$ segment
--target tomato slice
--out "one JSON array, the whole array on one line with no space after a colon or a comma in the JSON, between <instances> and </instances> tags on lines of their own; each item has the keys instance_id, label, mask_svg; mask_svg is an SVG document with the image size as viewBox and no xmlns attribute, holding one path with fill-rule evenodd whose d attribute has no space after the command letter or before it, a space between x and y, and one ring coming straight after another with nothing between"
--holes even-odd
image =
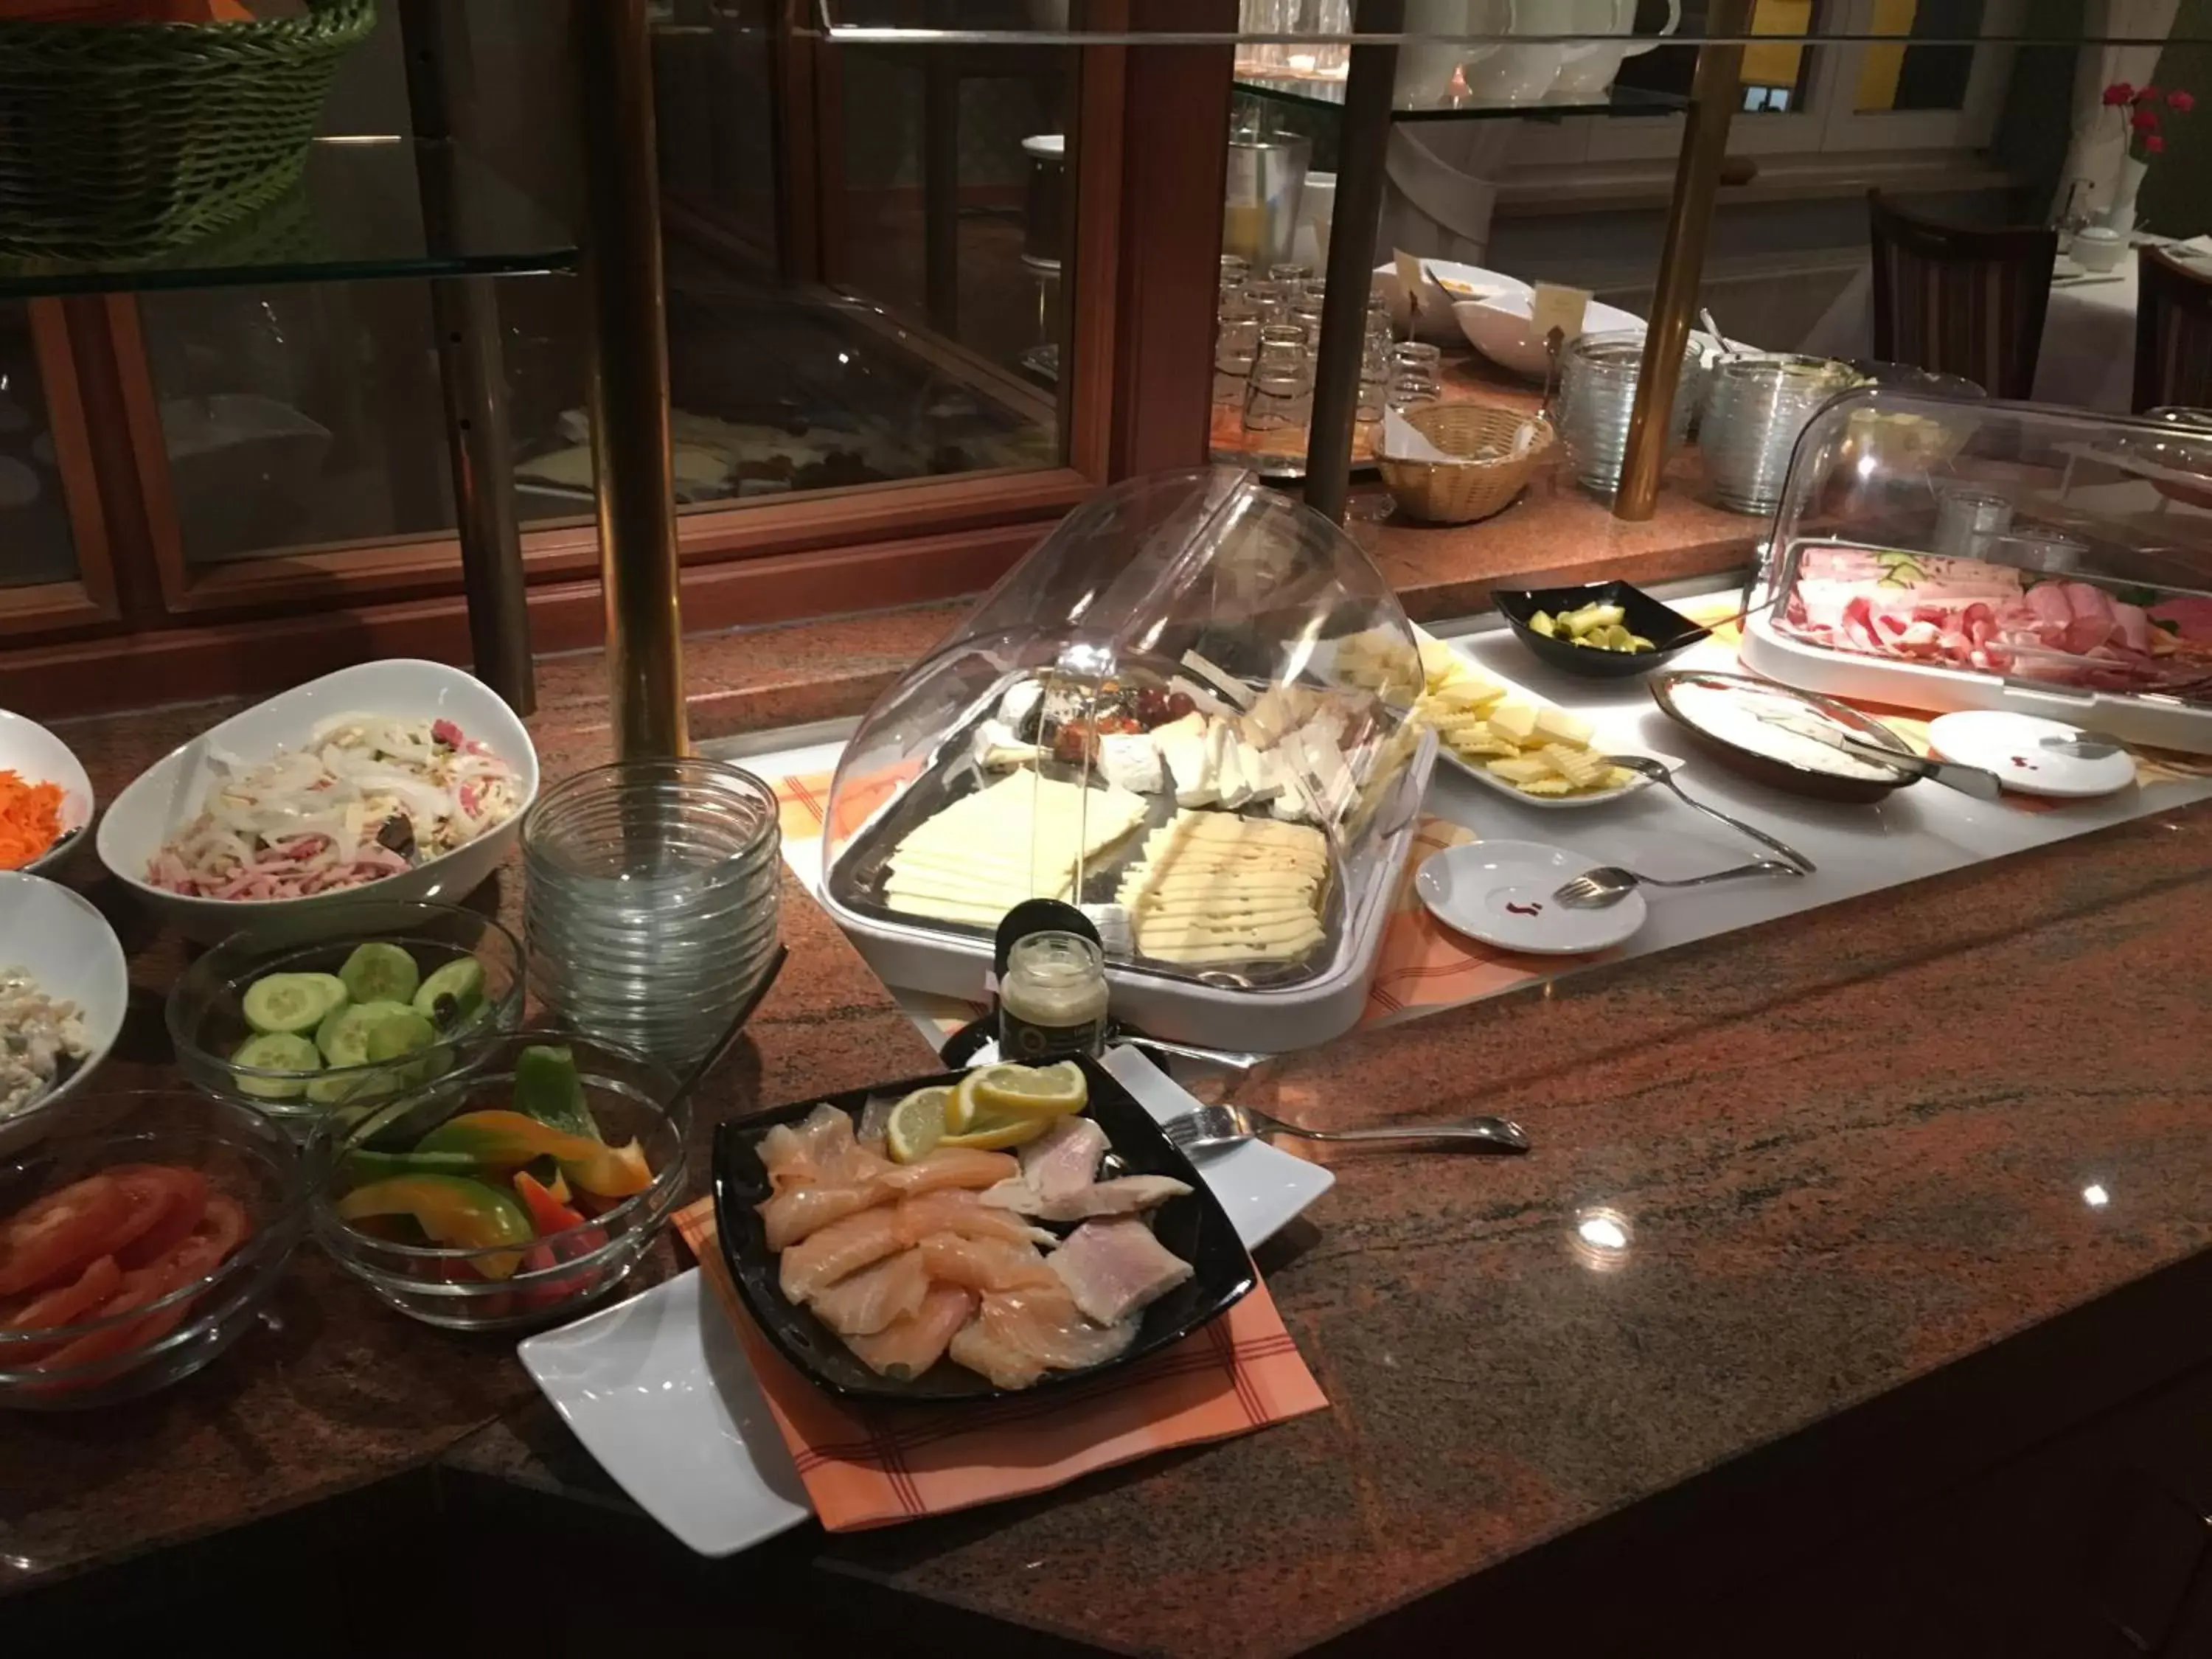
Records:
<instances>
[{"instance_id":1,"label":"tomato slice","mask_svg":"<svg viewBox=\"0 0 2212 1659\"><path fill-rule=\"evenodd\" d=\"M91 1364L144 1346L183 1317L183 1304L176 1310L166 1310L160 1315L93 1332L52 1350L38 1362L37 1370L61 1370ZM167 1291L159 1276L151 1276L135 1285L126 1281L125 1287L88 1317L91 1320L103 1320L122 1316L159 1299ZM51 1391L61 1391L107 1380L105 1376L45 1385ZM149 1330L158 1324L162 1330Z\"/></svg>"},{"instance_id":2,"label":"tomato slice","mask_svg":"<svg viewBox=\"0 0 2212 1659\"><path fill-rule=\"evenodd\" d=\"M94 1259L74 1282L46 1291L27 1303L1 1328L11 1332L49 1329L77 1322L100 1304L113 1297L123 1286L125 1274L113 1256L104 1255ZM21 1351L10 1348L11 1354Z\"/></svg>"},{"instance_id":3,"label":"tomato slice","mask_svg":"<svg viewBox=\"0 0 2212 1659\"><path fill-rule=\"evenodd\" d=\"M78 1275L93 1258L106 1252L100 1242L121 1228L131 1216L131 1205L119 1182L104 1173L82 1180L39 1200L0 1224L0 1295L17 1293Z\"/></svg>"},{"instance_id":4,"label":"tomato slice","mask_svg":"<svg viewBox=\"0 0 2212 1659\"><path fill-rule=\"evenodd\" d=\"M204 1216L193 1236L195 1240L207 1239L214 1241L216 1262L226 1258L240 1244L247 1231L247 1220L242 1206L226 1194L216 1194L208 1198Z\"/></svg>"},{"instance_id":5,"label":"tomato slice","mask_svg":"<svg viewBox=\"0 0 2212 1659\"><path fill-rule=\"evenodd\" d=\"M159 1188L164 1207L146 1231L116 1251L119 1264L127 1268L139 1267L163 1257L192 1233L204 1214L208 1199L208 1182L201 1171L176 1166L125 1165L107 1171L127 1182L150 1183Z\"/></svg>"}]
</instances>

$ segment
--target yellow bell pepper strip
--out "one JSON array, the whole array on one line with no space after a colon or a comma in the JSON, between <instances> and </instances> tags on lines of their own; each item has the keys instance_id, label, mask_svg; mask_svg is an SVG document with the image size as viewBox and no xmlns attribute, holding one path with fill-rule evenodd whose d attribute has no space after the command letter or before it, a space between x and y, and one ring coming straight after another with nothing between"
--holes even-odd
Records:
<instances>
[{"instance_id":1,"label":"yellow bell pepper strip","mask_svg":"<svg viewBox=\"0 0 2212 1659\"><path fill-rule=\"evenodd\" d=\"M337 1203L338 1216L349 1222L374 1217L398 1215L411 1218L434 1243L453 1248L485 1249L500 1244L527 1244L536 1235L528 1213L515 1196L481 1181L442 1174L419 1173L391 1177L354 1188ZM470 1265L488 1279L510 1278L521 1262L520 1250L476 1257Z\"/></svg>"},{"instance_id":2,"label":"yellow bell pepper strip","mask_svg":"<svg viewBox=\"0 0 2212 1659\"><path fill-rule=\"evenodd\" d=\"M610 1147L597 1140L566 1133L522 1113L507 1110L486 1110L458 1115L427 1134L416 1144L416 1152L462 1152L488 1166L516 1168L550 1155L574 1188L599 1197L622 1198L645 1190L653 1177L641 1146L634 1140L620 1147Z\"/></svg>"}]
</instances>

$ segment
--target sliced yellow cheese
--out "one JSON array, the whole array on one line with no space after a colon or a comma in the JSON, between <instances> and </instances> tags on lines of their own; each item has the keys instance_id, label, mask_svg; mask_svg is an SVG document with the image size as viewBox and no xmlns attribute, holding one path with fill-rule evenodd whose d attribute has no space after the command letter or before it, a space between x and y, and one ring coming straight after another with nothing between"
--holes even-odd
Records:
<instances>
[{"instance_id":1,"label":"sliced yellow cheese","mask_svg":"<svg viewBox=\"0 0 2212 1659\"><path fill-rule=\"evenodd\" d=\"M1594 728L1590 720L1556 706L1547 704L1535 710L1534 732L1540 738L1575 747L1586 747Z\"/></svg>"},{"instance_id":2,"label":"sliced yellow cheese","mask_svg":"<svg viewBox=\"0 0 2212 1659\"><path fill-rule=\"evenodd\" d=\"M1547 762L1539 756L1493 759L1487 763L1489 771L1516 785L1525 784L1540 779L1559 775Z\"/></svg>"},{"instance_id":3,"label":"sliced yellow cheese","mask_svg":"<svg viewBox=\"0 0 2212 1659\"><path fill-rule=\"evenodd\" d=\"M1487 717L1490 728L1498 735L1523 746L1528 744L1535 733L1540 712L1535 706L1508 698L1492 709Z\"/></svg>"}]
</instances>

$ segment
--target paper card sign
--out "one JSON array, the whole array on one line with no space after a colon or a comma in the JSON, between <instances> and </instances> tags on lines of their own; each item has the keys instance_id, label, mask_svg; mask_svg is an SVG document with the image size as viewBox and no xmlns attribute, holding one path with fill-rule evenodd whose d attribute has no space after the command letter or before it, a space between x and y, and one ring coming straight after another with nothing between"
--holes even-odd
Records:
<instances>
[{"instance_id":1,"label":"paper card sign","mask_svg":"<svg viewBox=\"0 0 2212 1659\"><path fill-rule=\"evenodd\" d=\"M1560 330L1562 347L1572 343L1582 333L1584 317L1591 295L1587 290L1540 282L1535 284L1532 303L1532 336L1539 341L1546 340L1553 328Z\"/></svg>"},{"instance_id":2,"label":"paper card sign","mask_svg":"<svg viewBox=\"0 0 2212 1659\"><path fill-rule=\"evenodd\" d=\"M1409 334L1419 331L1413 325L1418 319L1420 308L1420 296L1425 283L1419 258L1394 248L1393 258L1401 291L1406 297L1409 323Z\"/></svg>"}]
</instances>

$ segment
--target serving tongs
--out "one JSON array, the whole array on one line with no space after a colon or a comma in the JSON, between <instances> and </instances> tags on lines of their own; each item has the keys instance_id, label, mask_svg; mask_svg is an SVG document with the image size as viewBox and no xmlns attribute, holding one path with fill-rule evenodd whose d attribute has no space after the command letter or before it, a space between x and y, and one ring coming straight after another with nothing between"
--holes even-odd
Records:
<instances>
[{"instance_id":1,"label":"serving tongs","mask_svg":"<svg viewBox=\"0 0 2212 1659\"><path fill-rule=\"evenodd\" d=\"M1824 744L1847 755L1886 765L1919 779L1925 779L1984 800L1996 801L2002 793L2002 784L1995 774L1982 769L1916 755L1856 738L1832 726L1807 725L1787 714L1760 713L1757 717L1761 722Z\"/></svg>"}]
</instances>

